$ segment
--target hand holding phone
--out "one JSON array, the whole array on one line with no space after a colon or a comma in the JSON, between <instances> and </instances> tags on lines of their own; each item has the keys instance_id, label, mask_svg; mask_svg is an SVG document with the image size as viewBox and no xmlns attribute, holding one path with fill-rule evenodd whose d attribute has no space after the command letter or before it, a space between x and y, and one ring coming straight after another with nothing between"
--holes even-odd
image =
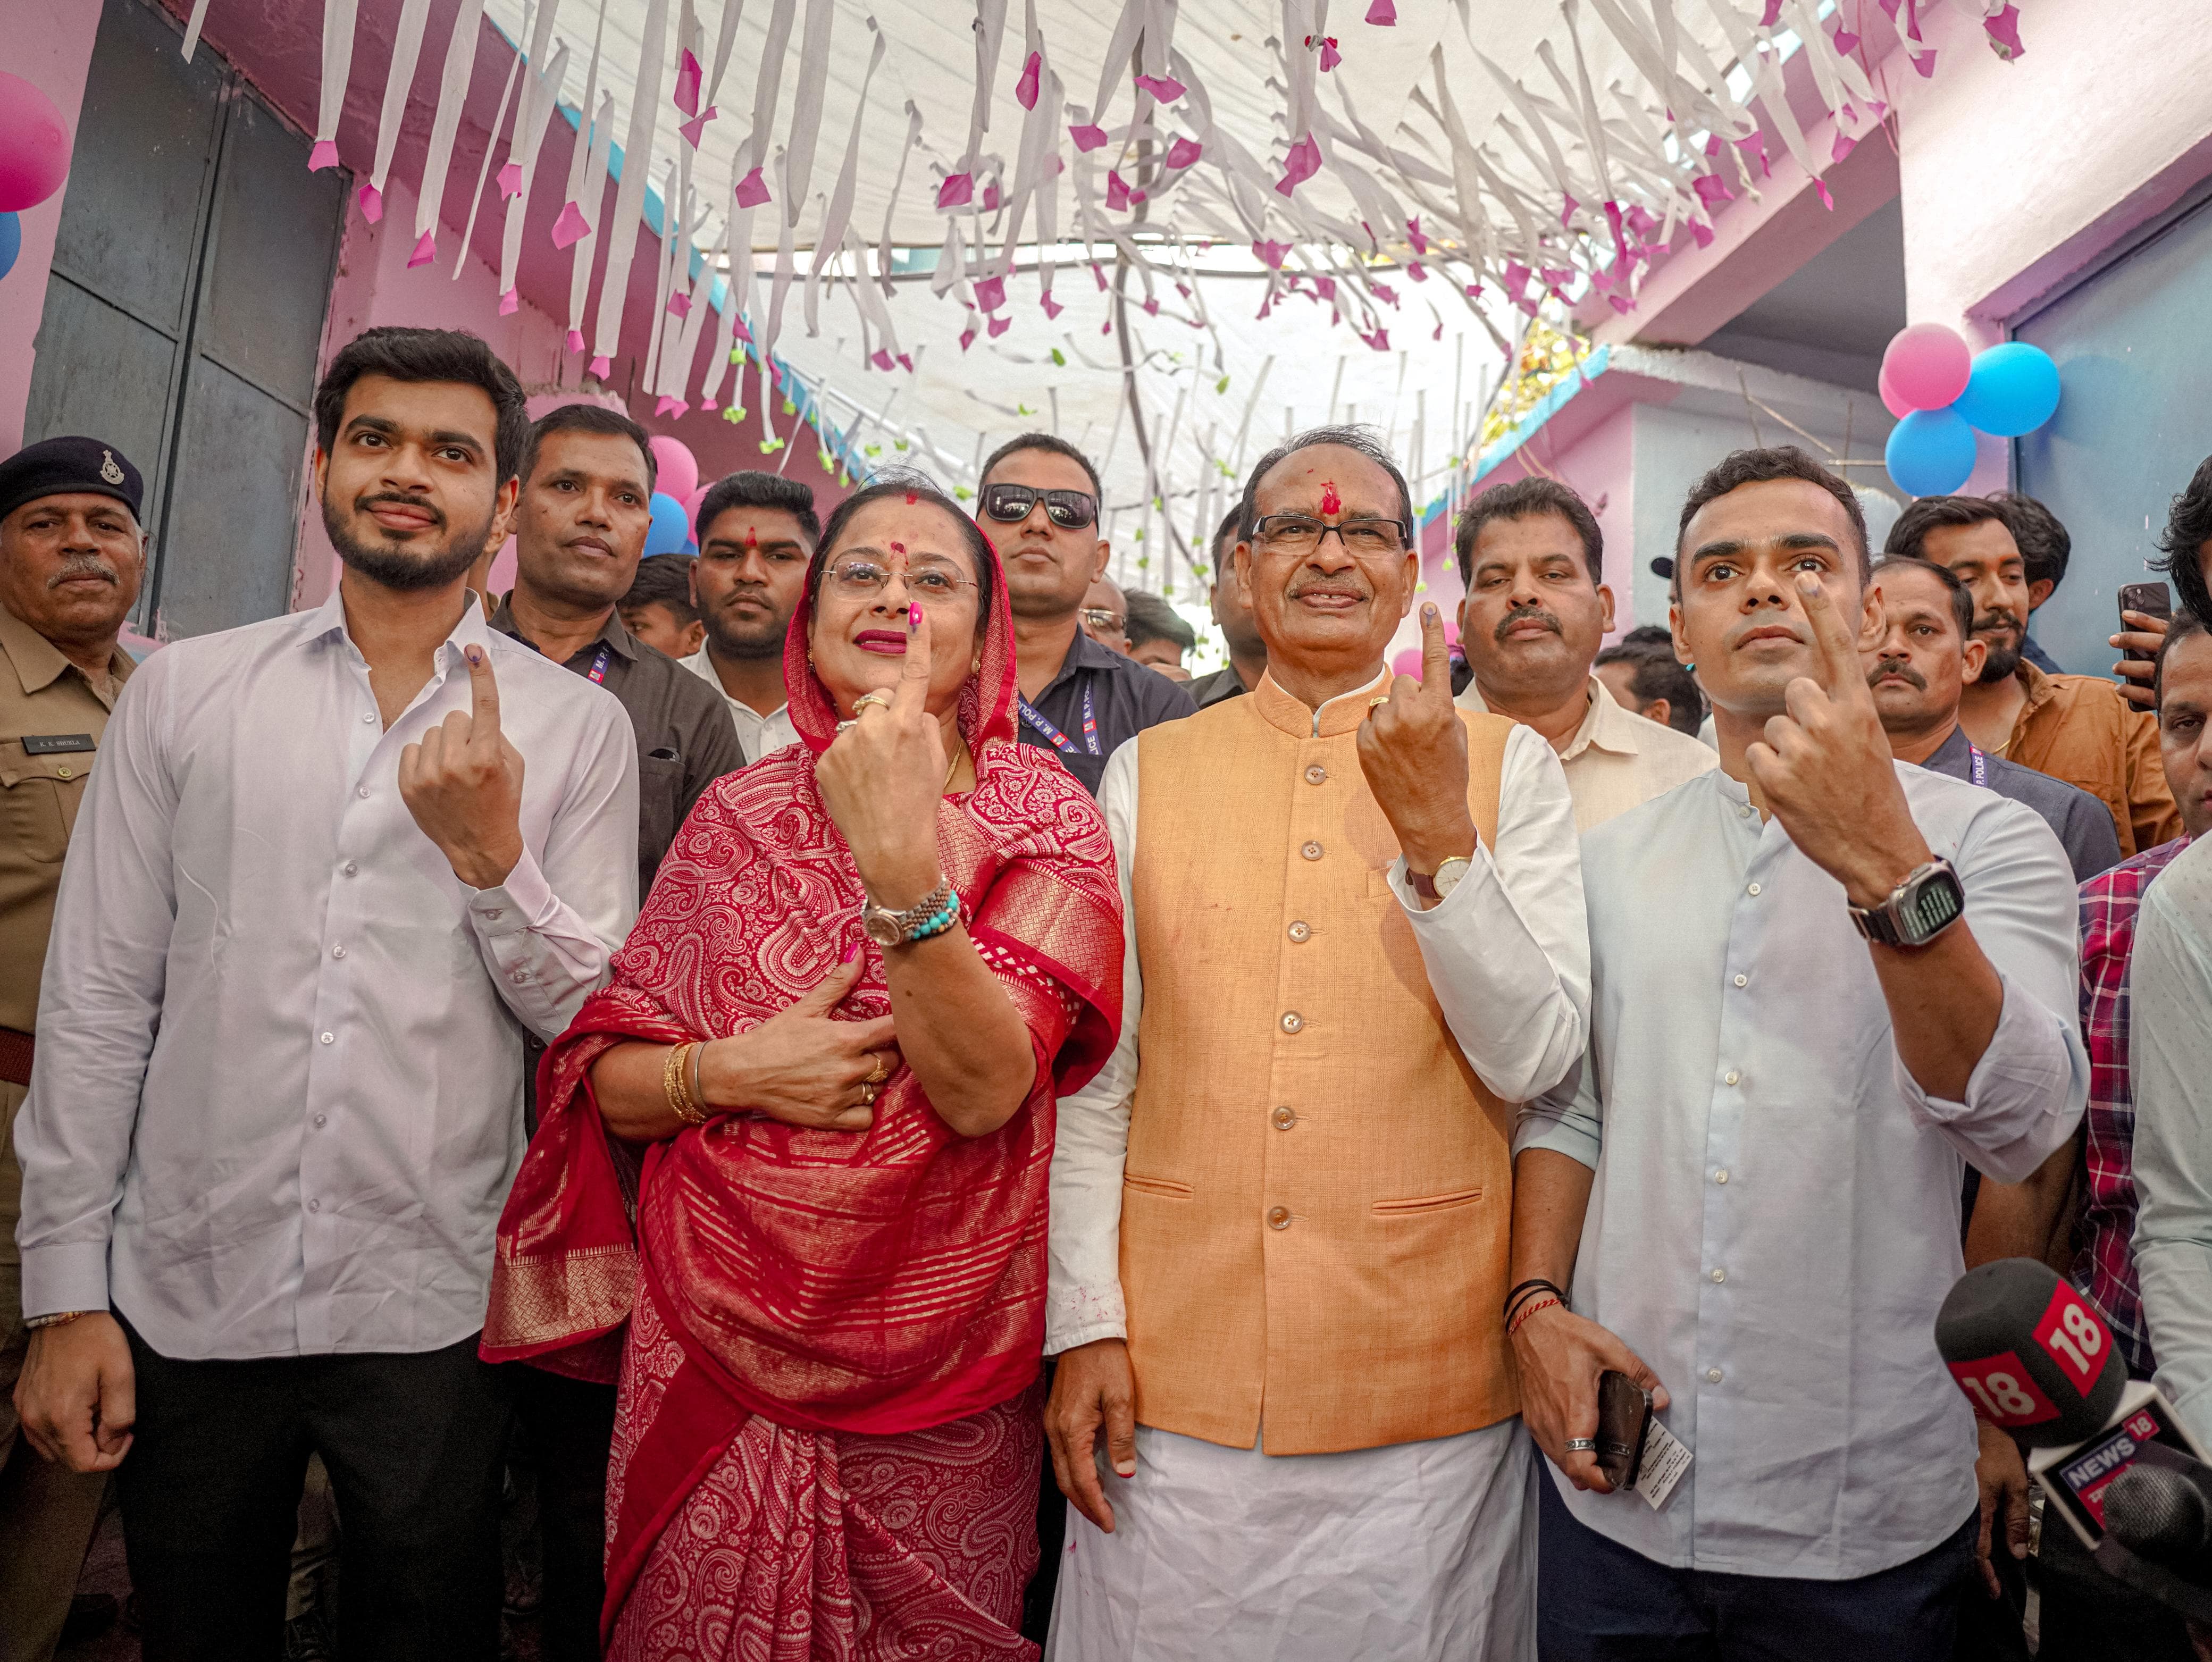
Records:
<instances>
[{"instance_id":1,"label":"hand holding phone","mask_svg":"<svg viewBox=\"0 0 2212 1662\"><path fill-rule=\"evenodd\" d=\"M2124 697L2135 706L2147 711L2154 707L2154 660L2172 611L2168 585L2160 581L2122 585L2117 595L2123 630L2110 638L2110 644L2123 651L2123 659L2113 667Z\"/></svg>"}]
</instances>

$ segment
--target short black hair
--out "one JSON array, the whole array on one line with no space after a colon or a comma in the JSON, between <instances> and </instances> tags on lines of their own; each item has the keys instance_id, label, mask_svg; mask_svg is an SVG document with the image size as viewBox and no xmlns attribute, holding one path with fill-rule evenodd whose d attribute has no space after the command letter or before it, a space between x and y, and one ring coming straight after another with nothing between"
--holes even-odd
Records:
<instances>
[{"instance_id":1,"label":"short black hair","mask_svg":"<svg viewBox=\"0 0 2212 1662\"><path fill-rule=\"evenodd\" d=\"M1680 597L1684 566L1682 543L1692 518L1707 504L1749 483L1794 479L1815 484L1832 495L1844 508L1856 540L1860 577L1863 584L1870 574L1870 555L1863 509L1850 484L1795 445L1741 449L1728 454L1694 484L1686 497L1680 516L1672 582L1675 597Z\"/></svg>"},{"instance_id":2,"label":"short black hair","mask_svg":"<svg viewBox=\"0 0 2212 1662\"><path fill-rule=\"evenodd\" d=\"M1650 624L1637 627L1627 631L1621 637L1615 648L1630 648L1662 652L1670 658L1674 655L1672 631L1665 625Z\"/></svg>"},{"instance_id":3,"label":"short black hair","mask_svg":"<svg viewBox=\"0 0 2212 1662\"><path fill-rule=\"evenodd\" d=\"M1972 639L1975 606L1973 597L1957 575L1942 564L1917 555L1887 554L1875 567L1875 576L1878 579L1881 573L1892 567L1920 571L1933 577L1945 589L1962 646Z\"/></svg>"},{"instance_id":4,"label":"short black hair","mask_svg":"<svg viewBox=\"0 0 2212 1662\"><path fill-rule=\"evenodd\" d=\"M1334 425L1307 429L1262 456L1248 475L1238 509L1241 537L1249 538L1256 522L1255 504L1257 485L1273 468L1299 451L1320 446L1335 446L1349 449L1382 467L1395 485L1410 549L1420 529L1415 522L1408 485L1403 474L1372 428L1363 425Z\"/></svg>"},{"instance_id":5,"label":"short black hair","mask_svg":"<svg viewBox=\"0 0 2212 1662\"><path fill-rule=\"evenodd\" d=\"M1228 511L1215 530L1210 546L1210 553L1212 563L1212 583L1218 587L1229 567L1229 555L1242 534L1243 509L1241 501Z\"/></svg>"},{"instance_id":6,"label":"short black hair","mask_svg":"<svg viewBox=\"0 0 2212 1662\"><path fill-rule=\"evenodd\" d=\"M1158 639L1173 640L1185 652L1196 649L1196 633L1164 597L1146 591L1132 590L1126 593L1127 610L1125 625L1127 641L1132 650Z\"/></svg>"},{"instance_id":7,"label":"short black hair","mask_svg":"<svg viewBox=\"0 0 2212 1662\"><path fill-rule=\"evenodd\" d=\"M678 622L688 626L702 616L691 597L692 556L680 553L670 552L647 556L640 561L633 584L617 604L623 610L654 604L665 605Z\"/></svg>"},{"instance_id":8,"label":"short black hair","mask_svg":"<svg viewBox=\"0 0 2212 1662\"><path fill-rule=\"evenodd\" d=\"M695 539L703 545L708 529L721 513L733 508L774 510L789 513L799 524L811 549L820 544L823 527L817 513L813 490L805 483L773 473L748 470L733 472L714 482L702 501L694 526Z\"/></svg>"},{"instance_id":9,"label":"short black hair","mask_svg":"<svg viewBox=\"0 0 2212 1662\"><path fill-rule=\"evenodd\" d=\"M1993 498L1960 495L1918 497L1906 507L1890 529L1885 544L1885 555L1926 560L1925 538L1929 531L1942 527L1970 525L1993 521L2002 524L2019 545L2014 515L2008 505Z\"/></svg>"},{"instance_id":10,"label":"short black hair","mask_svg":"<svg viewBox=\"0 0 2212 1662\"><path fill-rule=\"evenodd\" d=\"M2157 543L2164 557L2152 562L2152 569L2163 571L2171 580L2183 610L2200 619L2212 616L2212 592L2208 592L2200 552L2204 543L2212 540L2212 457L2200 463L2184 490L2172 500L2167 524Z\"/></svg>"},{"instance_id":11,"label":"short black hair","mask_svg":"<svg viewBox=\"0 0 2212 1662\"><path fill-rule=\"evenodd\" d=\"M895 469L878 473L871 482L836 505L811 556L806 579L806 592L817 600L830 555L854 513L872 501L896 494L904 494L909 501L927 502L945 511L955 521L975 567L978 592L977 628L979 640L990 616L995 596L995 554L986 535L971 517L927 475L917 470Z\"/></svg>"},{"instance_id":12,"label":"short black hair","mask_svg":"<svg viewBox=\"0 0 2212 1662\"><path fill-rule=\"evenodd\" d=\"M533 474L544 440L562 432L581 432L626 438L636 445L643 459L649 494L657 487L657 460L646 430L625 413L595 403L581 402L559 406L537 419L528 429L519 471L526 484Z\"/></svg>"},{"instance_id":13,"label":"short black hair","mask_svg":"<svg viewBox=\"0 0 2212 1662\"><path fill-rule=\"evenodd\" d=\"M1541 476L1533 476L1492 486L1477 495L1462 513L1455 534L1455 550L1463 585L1470 584L1474 551L1482 527L1496 519L1513 521L1539 514L1554 514L1565 519L1582 542L1585 567L1593 585L1602 582L1603 537L1595 519L1580 495L1561 482Z\"/></svg>"},{"instance_id":14,"label":"short black hair","mask_svg":"<svg viewBox=\"0 0 2212 1662\"><path fill-rule=\"evenodd\" d=\"M2170 620L2167 632L2155 655L2154 684L2155 707L2162 710L2165 669L2167 658L2179 642L2190 637L2207 634L2207 626L2198 615L2184 610L2174 614Z\"/></svg>"},{"instance_id":15,"label":"short black hair","mask_svg":"<svg viewBox=\"0 0 2212 1662\"><path fill-rule=\"evenodd\" d=\"M2005 507L2029 583L2049 580L2055 589L2063 579L2070 557L2071 538L2063 523L2042 502L2021 492L1992 492L1989 499Z\"/></svg>"},{"instance_id":16,"label":"short black hair","mask_svg":"<svg viewBox=\"0 0 2212 1662\"><path fill-rule=\"evenodd\" d=\"M494 450L498 484L518 476L530 425L526 396L516 375L481 338L469 331L381 325L362 332L337 352L319 383L313 398L318 446L326 455L334 448L349 390L363 375L381 375L406 383L451 382L476 385L486 392L495 409Z\"/></svg>"},{"instance_id":17,"label":"short black hair","mask_svg":"<svg viewBox=\"0 0 2212 1662\"><path fill-rule=\"evenodd\" d=\"M1627 663L1635 666L1629 687L1639 706L1647 706L1656 699L1666 698L1669 701L1668 726L1694 737L1700 730L1704 715L1703 697L1693 675L1668 652L1663 655L1644 644L1631 644L1625 640L1599 652L1595 665Z\"/></svg>"},{"instance_id":18,"label":"short black hair","mask_svg":"<svg viewBox=\"0 0 2212 1662\"><path fill-rule=\"evenodd\" d=\"M1020 434L991 452L978 476L979 485L1003 459L1019 452L1034 451L1051 452L1072 459L1083 468L1090 482L1092 494L1103 506L1103 487L1098 471L1086 454L1076 446L1054 434L1034 431Z\"/></svg>"}]
</instances>

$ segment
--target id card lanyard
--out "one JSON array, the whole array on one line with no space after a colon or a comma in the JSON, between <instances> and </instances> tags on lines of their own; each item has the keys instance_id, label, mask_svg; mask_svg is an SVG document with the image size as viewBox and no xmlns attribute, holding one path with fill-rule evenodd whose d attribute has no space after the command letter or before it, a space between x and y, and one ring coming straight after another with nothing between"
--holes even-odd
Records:
<instances>
[{"instance_id":1,"label":"id card lanyard","mask_svg":"<svg viewBox=\"0 0 2212 1662\"><path fill-rule=\"evenodd\" d=\"M1077 753L1078 746L1023 695L1017 695L1022 719L1056 749L1067 754ZM1085 751L1094 756L1101 755L1095 711L1093 688L1086 683L1082 701L1082 725Z\"/></svg>"}]
</instances>

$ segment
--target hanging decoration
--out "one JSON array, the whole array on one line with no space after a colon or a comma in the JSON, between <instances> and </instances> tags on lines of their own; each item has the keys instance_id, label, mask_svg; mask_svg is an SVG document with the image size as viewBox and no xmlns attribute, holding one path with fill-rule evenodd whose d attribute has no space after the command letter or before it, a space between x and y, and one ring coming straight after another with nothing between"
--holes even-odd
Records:
<instances>
[{"instance_id":1,"label":"hanging decoration","mask_svg":"<svg viewBox=\"0 0 2212 1662\"><path fill-rule=\"evenodd\" d=\"M589 373L605 378L618 345L622 314L628 295L629 270L633 262L661 100L667 0L647 0L641 36L640 66L624 145L624 162L617 196L596 322Z\"/></svg>"},{"instance_id":2,"label":"hanging decoration","mask_svg":"<svg viewBox=\"0 0 2212 1662\"><path fill-rule=\"evenodd\" d=\"M1966 483L1976 463L1976 432L2004 438L2021 437L2048 422L2057 412L2062 392L2058 367L2046 352L2027 342L2005 342L1974 355L1956 331L1940 325L1916 325L1899 332L1886 349L1879 382L1884 403L1899 418L1887 441L1884 458L1892 479L1913 496L1954 494Z\"/></svg>"},{"instance_id":3,"label":"hanging decoration","mask_svg":"<svg viewBox=\"0 0 2212 1662\"><path fill-rule=\"evenodd\" d=\"M471 76L485 0L462 0L448 42L428 155L418 195L415 225L416 244L408 263L410 267L432 262L435 252L435 234L455 137Z\"/></svg>"}]
</instances>

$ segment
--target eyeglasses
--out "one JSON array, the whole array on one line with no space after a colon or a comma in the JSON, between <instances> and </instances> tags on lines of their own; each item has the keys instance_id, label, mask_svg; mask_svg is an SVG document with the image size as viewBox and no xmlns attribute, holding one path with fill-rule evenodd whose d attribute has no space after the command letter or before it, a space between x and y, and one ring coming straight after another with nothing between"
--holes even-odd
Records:
<instances>
[{"instance_id":1,"label":"eyeglasses","mask_svg":"<svg viewBox=\"0 0 2212 1662\"><path fill-rule=\"evenodd\" d=\"M830 569L829 582L834 591L853 598L871 598L884 591L893 573L892 568L877 561L857 557L840 561ZM960 577L951 570L935 564L910 567L902 573L908 591L926 605L945 604L957 598L961 590L978 587L975 580Z\"/></svg>"},{"instance_id":2,"label":"eyeglasses","mask_svg":"<svg viewBox=\"0 0 2212 1662\"><path fill-rule=\"evenodd\" d=\"M1097 500L1085 492L1064 489L1039 490L1018 484L1000 483L985 487L981 498L984 513L996 522L1012 524L1025 519L1040 500L1043 501L1050 521L1063 529L1080 529L1097 522Z\"/></svg>"},{"instance_id":3,"label":"eyeglasses","mask_svg":"<svg viewBox=\"0 0 2212 1662\"><path fill-rule=\"evenodd\" d=\"M1084 609L1082 615L1085 623L1091 628L1116 634L1126 633L1126 618L1121 615L1105 609Z\"/></svg>"},{"instance_id":4,"label":"eyeglasses","mask_svg":"<svg viewBox=\"0 0 2212 1662\"><path fill-rule=\"evenodd\" d=\"M1252 542L1267 553L1297 556L1315 551L1328 534L1334 533L1346 551L1353 555L1384 555L1402 552L1407 544L1404 522L1393 519L1359 519L1334 525L1304 514L1283 513L1264 517L1255 523Z\"/></svg>"}]
</instances>

